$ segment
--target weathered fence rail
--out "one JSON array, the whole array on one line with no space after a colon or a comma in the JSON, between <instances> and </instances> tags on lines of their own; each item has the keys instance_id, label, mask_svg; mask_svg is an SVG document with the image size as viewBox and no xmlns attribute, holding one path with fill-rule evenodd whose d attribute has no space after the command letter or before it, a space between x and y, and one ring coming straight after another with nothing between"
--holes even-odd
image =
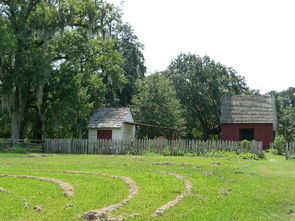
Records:
<instances>
[{"instance_id":1,"label":"weathered fence rail","mask_svg":"<svg viewBox=\"0 0 295 221\"><path fill-rule=\"evenodd\" d=\"M244 142L230 141L209 141L187 140L155 140L147 139L125 140L105 140L71 139L44 139L44 151L48 153L62 153L85 154L113 154L117 155L132 154L141 155L149 152L160 153L158 154L167 153L170 155L180 155L186 153L204 153L221 150L227 150L242 153L250 152L258 155L262 155L262 142L253 141L253 142L246 144Z\"/></svg>"},{"instance_id":2,"label":"weathered fence rail","mask_svg":"<svg viewBox=\"0 0 295 221\"><path fill-rule=\"evenodd\" d=\"M287 143L286 145L286 149L285 154L286 160L289 160L290 159L290 155L295 154L295 142L291 143Z\"/></svg>"}]
</instances>

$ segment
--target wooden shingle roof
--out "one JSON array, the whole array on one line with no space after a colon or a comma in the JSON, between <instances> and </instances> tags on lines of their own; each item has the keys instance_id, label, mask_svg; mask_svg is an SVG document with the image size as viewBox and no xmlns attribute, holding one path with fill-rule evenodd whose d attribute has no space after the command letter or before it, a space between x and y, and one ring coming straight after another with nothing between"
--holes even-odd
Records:
<instances>
[{"instance_id":1,"label":"wooden shingle roof","mask_svg":"<svg viewBox=\"0 0 295 221\"><path fill-rule=\"evenodd\" d=\"M229 96L224 98L222 103L221 112L221 120L220 118L221 123L269 123L276 124L276 113L274 101L271 96L261 95L245 95L241 96Z\"/></svg>"},{"instance_id":2,"label":"wooden shingle roof","mask_svg":"<svg viewBox=\"0 0 295 221\"><path fill-rule=\"evenodd\" d=\"M124 122L134 123L134 120L132 116L131 112L129 108L99 108L94 111L94 112L91 118L90 123L87 128L110 128L108 129L117 128L121 128Z\"/></svg>"}]
</instances>

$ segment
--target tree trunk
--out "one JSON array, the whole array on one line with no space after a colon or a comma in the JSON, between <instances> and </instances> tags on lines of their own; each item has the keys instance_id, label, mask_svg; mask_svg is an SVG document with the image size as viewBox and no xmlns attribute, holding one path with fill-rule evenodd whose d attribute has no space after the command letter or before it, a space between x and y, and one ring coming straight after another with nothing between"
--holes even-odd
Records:
<instances>
[{"instance_id":1,"label":"tree trunk","mask_svg":"<svg viewBox=\"0 0 295 221\"><path fill-rule=\"evenodd\" d=\"M206 140L209 138L209 131L208 126L206 120L200 117L199 120L200 121L203 132L203 139Z\"/></svg>"},{"instance_id":2,"label":"tree trunk","mask_svg":"<svg viewBox=\"0 0 295 221\"><path fill-rule=\"evenodd\" d=\"M33 136L32 134L33 139L40 140L42 140L42 121L40 116L39 116L35 119L33 131Z\"/></svg>"},{"instance_id":3,"label":"tree trunk","mask_svg":"<svg viewBox=\"0 0 295 221\"><path fill-rule=\"evenodd\" d=\"M22 115L18 112L12 112L11 115L11 138L14 139L21 139L22 137L21 138L22 126Z\"/></svg>"}]
</instances>

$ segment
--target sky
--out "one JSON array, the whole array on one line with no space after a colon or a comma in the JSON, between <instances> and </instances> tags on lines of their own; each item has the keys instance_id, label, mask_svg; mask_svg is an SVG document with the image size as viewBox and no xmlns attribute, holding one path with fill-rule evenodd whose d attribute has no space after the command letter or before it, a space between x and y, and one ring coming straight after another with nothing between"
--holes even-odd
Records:
<instances>
[{"instance_id":1,"label":"sky","mask_svg":"<svg viewBox=\"0 0 295 221\"><path fill-rule=\"evenodd\" d=\"M259 89L264 93L272 90L281 91L291 87L295 87L295 0L290 0L125 0L123 8L123 20L131 24L140 41L145 47L144 52L148 73L165 70L170 63L174 59L181 53L193 53L202 56L208 55L214 60L237 70L239 75L244 76L249 87L253 89ZM118 5L121 0L108 0Z\"/></svg>"}]
</instances>

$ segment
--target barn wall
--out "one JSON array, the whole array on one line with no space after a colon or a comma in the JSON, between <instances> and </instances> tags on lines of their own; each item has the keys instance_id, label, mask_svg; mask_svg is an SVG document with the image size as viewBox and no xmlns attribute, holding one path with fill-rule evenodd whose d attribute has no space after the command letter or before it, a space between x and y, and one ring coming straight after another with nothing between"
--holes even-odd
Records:
<instances>
[{"instance_id":1,"label":"barn wall","mask_svg":"<svg viewBox=\"0 0 295 221\"><path fill-rule=\"evenodd\" d=\"M256 141L262 141L263 143L263 148L265 149L269 148L270 141L271 143L273 139L273 125L271 124L222 124L221 127L221 139L224 140L233 140L237 141L240 140L240 136L239 131L241 129L253 128L255 130L254 135Z\"/></svg>"}]
</instances>

